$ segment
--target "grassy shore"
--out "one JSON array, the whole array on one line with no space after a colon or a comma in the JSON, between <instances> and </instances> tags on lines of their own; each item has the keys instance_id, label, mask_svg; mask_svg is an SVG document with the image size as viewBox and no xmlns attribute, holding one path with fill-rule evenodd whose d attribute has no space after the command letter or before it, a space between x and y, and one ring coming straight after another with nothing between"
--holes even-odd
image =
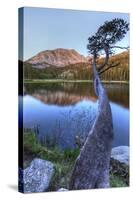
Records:
<instances>
[{"instance_id":1,"label":"grassy shore","mask_svg":"<svg viewBox=\"0 0 133 200\"><path fill-rule=\"evenodd\" d=\"M25 132L24 135L24 166L25 168L29 166L30 162L35 158L39 158L51 161L54 165L55 167L55 171L54 175L50 184L49 191L55 191L60 188L65 187L63 188L68 188L69 186L69 182L73 167L76 159L79 154L80 150L79 148L73 149L60 150L59 148L54 146L54 147L49 148L37 142L35 134L31 132ZM116 173L116 171L115 170L115 174L111 172L110 175L110 183L111 187L126 187L127 185L124 178Z\"/></svg>"},{"instance_id":2,"label":"grassy shore","mask_svg":"<svg viewBox=\"0 0 133 200\"><path fill-rule=\"evenodd\" d=\"M68 83L93 83L93 80L71 80L57 79L26 79L25 78L24 83L63 83L61 82ZM122 83L126 84L129 84L129 81L110 81L102 80L103 83L117 83L124 84Z\"/></svg>"},{"instance_id":3,"label":"grassy shore","mask_svg":"<svg viewBox=\"0 0 133 200\"><path fill-rule=\"evenodd\" d=\"M54 177L53 175L52 180L50 184L49 191L55 191L62 187L67 188L68 188L69 181L71 174L72 170L75 160L79 153L79 148L73 149L75 150L67 149L63 151L58 148L55 146L49 148L37 142L35 134L31 133L27 132L29 133L24 133L24 168L28 167L33 158L39 158L50 161L54 164L55 170Z\"/></svg>"}]
</instances>

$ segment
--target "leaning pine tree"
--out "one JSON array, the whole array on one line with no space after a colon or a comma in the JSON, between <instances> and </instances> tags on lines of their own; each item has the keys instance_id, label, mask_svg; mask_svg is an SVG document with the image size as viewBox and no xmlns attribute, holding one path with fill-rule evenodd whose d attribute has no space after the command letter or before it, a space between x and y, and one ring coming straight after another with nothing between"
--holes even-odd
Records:
<instances>
[{"instance_id":1,"label":"leaning pine tree","mask_svg":"<svg viewBox=\"0 0 133 200\"><path fill-rule=\"evenodd\" d=\"M122 19L117 18L110 21L106 21L98 30L94 36L88 38L89 42L87 46L89 52L93 57L93 61L92 65L94 78L94 87L95 93L98 98L98 112L95 120L93 125L91 129L76 161L73 169L72 174L70 181L69 188L70 190L79 189L100 188L104 188L109 187L109 171L110 157L112 145L113 137L113 129L111 108L109 102L106 91L101 82L100 78L100 74L101 74L113 67L115 67L120 63L114 63L110 65L109 62L110 55L114 54L114 48L119 48L123 49L127 47L116 46L115 44L122 39L123 39L129 29L129 24ZM99 56L104 53L105 56L104 63L98 66L97 61Z\"/></svg>"}]
</instances>

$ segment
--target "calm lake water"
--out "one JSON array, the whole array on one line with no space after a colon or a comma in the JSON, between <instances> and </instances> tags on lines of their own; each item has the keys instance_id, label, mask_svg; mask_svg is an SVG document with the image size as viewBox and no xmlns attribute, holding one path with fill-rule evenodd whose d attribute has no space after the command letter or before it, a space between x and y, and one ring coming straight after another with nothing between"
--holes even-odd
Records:
<instances>
[{"instance_id":1,"label":"calm lake water","mask_svg":"<svg viewBox=\"0 0 133 200\"><path fill-rule=\"evenodd\" d=\"M34 130L37 134L38 140L48 143L55 143L62 148L73 148L76 146L75 141L75 137L78 136L82 139L86 137L94 121L96 115L97 109L97 99L93 91L93 84L89 83L48 83L42 84L32 83L26 83L24 87L25 94L23 98L24 114L23 112L24 120L24 127L25 129L29 128ZM129 86L126 84L105 84L110 101L111 106L112 110L114 130L114 139L113 146L125 145L129 145Z\"/></svg>"}]
</instances>

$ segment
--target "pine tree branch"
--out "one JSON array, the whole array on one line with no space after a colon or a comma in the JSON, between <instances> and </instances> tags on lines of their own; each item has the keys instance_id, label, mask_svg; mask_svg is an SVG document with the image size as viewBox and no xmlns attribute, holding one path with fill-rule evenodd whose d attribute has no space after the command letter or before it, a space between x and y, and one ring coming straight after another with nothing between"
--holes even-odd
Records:
<instances>
[{"instance_id":1,"label":"pine tree branch","mask_svg":"<svg viewBox=\"0 0 133 200\"><path fill-rule=\"evenodd\" d=\"M116 46L112 46L109 48L116 48L123 49L127 49L128 51L129 47L130 46L126 47Z\"/></svg>"},{"instance_id":2,"label":"pine tree branch","mask_svg":"<svg viewBox=\"0 0 133 200\"><path fill-rule=\"evenodd\" d=\"M109 63L107 68L103 70L98 72L99 76L100 75L106 71L110 69L119 65L121 63L117 63L113 65L109 65Z\"/></svg>"}]
</instances>

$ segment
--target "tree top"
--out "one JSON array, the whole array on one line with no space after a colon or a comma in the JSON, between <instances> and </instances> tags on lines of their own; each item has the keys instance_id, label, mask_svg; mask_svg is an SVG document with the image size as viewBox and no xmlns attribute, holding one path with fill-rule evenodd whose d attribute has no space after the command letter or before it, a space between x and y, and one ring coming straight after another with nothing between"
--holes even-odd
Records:
<instances>
[{"instance_id":1,"label":"tree top","mask_svg":"<svg viewBox=\"0 0 133 200\"><path fill-rule=\"evenodd\" d=\"M92 36L88 38L88 42L87 49L88 49L90 54L94 55L95 57L98 56L100 51L104 50L106 54L107 49L109 54L110 54L114 51L111 50L116 47L117 48L119 48L117 45L117 47L113 45L115 44L119 41L124 38L126 34L129 29L129 23L128 23L124 20L120 18L116 18L110 21L105 21L105 23L101 26L99 27L97 32Z\"/></svg>"}]
</instances>

